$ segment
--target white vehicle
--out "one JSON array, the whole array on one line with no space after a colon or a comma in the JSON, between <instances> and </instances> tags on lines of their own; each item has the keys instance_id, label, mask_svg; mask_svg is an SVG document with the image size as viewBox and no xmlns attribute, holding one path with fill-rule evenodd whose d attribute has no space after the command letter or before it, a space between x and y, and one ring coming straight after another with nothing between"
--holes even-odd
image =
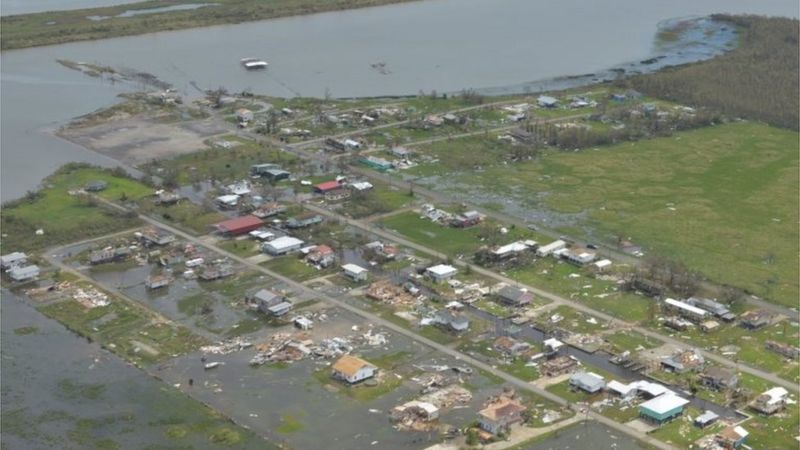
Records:
<instances>
[{"instance_id":1,"label":"white vehicle","mask_svg":"<svg viewBox=\"0 0 800 450\"><path fill-rule=\"evenodd\" d=\"M241 63L246 69L251 70L266 69L268 66L268 62L254 58L242 58L240 61Z\"/></svg>"}]
</instances>

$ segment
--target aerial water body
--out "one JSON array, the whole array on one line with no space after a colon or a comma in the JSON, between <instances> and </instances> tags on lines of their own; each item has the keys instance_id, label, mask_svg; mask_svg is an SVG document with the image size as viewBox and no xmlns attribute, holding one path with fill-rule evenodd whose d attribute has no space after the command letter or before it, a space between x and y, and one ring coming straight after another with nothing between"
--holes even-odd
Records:
<instances>
[{"instance_id":1,"label":"aerial water body","mask_svg":"<svg viewBox=\"0 0 800 450\"><path fill-rule=\"evenodd\" d=\"M115 162L47 133L74 117L114 103L116 94L139 87L127 84L110 84L61 67L54 61L59 58L132 68L150 73L172 84L185 95L200 95L195 86L206 89L224 86L232 91L248 90L278 96L322 96L327 91L335 97L394 95L412 95L421 91L456 92L466 88L499 88L570 75L593 73L625 63L646 59L654 55L654 36L660 22L676 17L699 16L720 12L797 16L797 2L784 0L755 1L733 0L646 2L634 0L610 0L595 2L572 0L553 2L522 0L435 0L256 22L2 52L1 86L3 95L0 175L3 201L19 197L63 163L77 160L112 166ZM252 72L243 70L238 60L243 57L265 58L270 64L268 71Z\"/></svg>"}]
</instances>

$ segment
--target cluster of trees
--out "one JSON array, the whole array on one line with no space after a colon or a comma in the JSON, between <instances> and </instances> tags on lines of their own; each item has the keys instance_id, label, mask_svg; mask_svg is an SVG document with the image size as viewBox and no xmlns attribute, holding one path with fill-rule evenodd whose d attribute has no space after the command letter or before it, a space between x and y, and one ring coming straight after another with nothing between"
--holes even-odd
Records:
<instances>
[{"instance_id":1,"label":"cluster of trees","mask_svg":"<svg viewBox=\"0 0 800 450\"><path fill-rule=\"evenodd\" d=\"M646 285L663 286L681 297L689 297L695 294L698 290L703 279L700 273L689 269L681 262L673 261L662 257L654 256L646 259L645 261L632 276L629 285L645 284Z\"/></svg>"},{"instance_id":2,"label":"cluster of trees","mask_svg":"<svg viewBox=\"0 0 800 450\"><path fill-rule=\"evenodd\" d=\"M682 66L632 78L630 82L632 87L652 96L689 104L710 107L727 115L763 121L773 125L797 130L800 119L800 76L797 69L800 62L798 19L772 17L715 15L715 19L728 22L739 29L742 37L739 47L728 53L710 60L686 66Z\"/></svg>"},{"instance_id":3,"label":"cluster of trees","mask_svg":"<svg viewBox=\"0 0 800 450\"><path fill-rule=\"evenodd\" d=\"M537 148L547 145L566 150L579 149L597 146L610 145L621 142L657 137L666 137L677 131L692 129L712 125L722 120L719 114L704 110L699 110L692 113L681 113L671 112L667 114L659 114L655 111L646 113L637 108L613 109L607 114L597 119L624 124L623 126L601 129L582 126L560 127L552 123L530 123L525 126L525 130L534 134L533 145L527 145L522 147L529 147L527 153L534 157Z\"/></svg>"}]
</instances>

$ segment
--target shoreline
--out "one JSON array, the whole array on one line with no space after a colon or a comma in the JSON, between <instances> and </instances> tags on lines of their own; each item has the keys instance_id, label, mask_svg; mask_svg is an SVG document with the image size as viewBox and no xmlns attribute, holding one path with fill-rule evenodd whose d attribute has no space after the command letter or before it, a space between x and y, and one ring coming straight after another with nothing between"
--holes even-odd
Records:
<instances>
[{"instance_id":1,"label":"shoreline","mask_svg":"<svg viewBox=\"0 0 800 450\"><path fill-rule=\"evenodd\" d=\"M223 4L209 3L210 8L199 8L157 13L156 8L194 4L193 0L177 0L164 4L159 0L152 0L113 6L70 10L48 11L0 17L1 28L0 52L86 41L143 35L159 32L184 30L223 25L235 25L289 17L308 16L321 13L352 10L414 2L419 0L280 0L271 4L258 3L254 5L244 0L232 0ZM155 10L151 13L143 13L127 16L125 13Z\"/></svg>"}]
</instances>

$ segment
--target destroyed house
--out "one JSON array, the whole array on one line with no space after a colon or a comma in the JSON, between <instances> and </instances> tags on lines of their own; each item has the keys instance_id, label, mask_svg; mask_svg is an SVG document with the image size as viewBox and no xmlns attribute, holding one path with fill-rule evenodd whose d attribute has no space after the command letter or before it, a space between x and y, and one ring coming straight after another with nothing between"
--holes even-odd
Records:
<instances>
[{"instance_id":1,"label":"destroyed house","mask_svg":"<svg viewBox=\"0 0 800 450\"><path fill-rule=\"evenodd\" d=\"M557 376L571 372L577 365L577 362L572 358L568 356L558 356L542 363L542 373L547 376L552 377Z\"/></svg>"},{"instance_id":2,"label":"destroyed house","mask_svg":"<svg viewBox=\"0 0 800 450\"><path fill-rule=\"evenodd\" d=\"M175 192L165 191L162 190L158 192L156 196L155 203L159 205L171 205L177 203L181 200L181 195Z\"/></svg>"},{"instance_id":3,"label":"destroyed house","mask_svg":"<svg viewBox=\"0 0 800 450\"><path fill-rule=\"evenodd\" d=\"M451 221L451 225L458 228L463 228L472 226L478 224L482 220L482 216L476 211L472 210L456 215Z\"/></svg>"},{"instance_id":4,"label":"destroyed house","mask_svg":"<svg viewBox=\"0 0 800 450\"><path fill-rule=\"evenodd\" d=\"M273 202L262 205L255 210L250 214L261 219L277 215L286 211L286 207L278 203Z\"/></svg>"},{"instance_id":5,"label":"destroyed house","mask_svg":"<svg viewBox=\"0 0 800 450\"><path fill-rule=\"evenodd\" d=\"M265 223L259 218L252 215L248 215L226 220L218 223L214 225L215 229L221 234L228 236L235 236L245 234L260 228Z\"/></svg>"},{"instance_id":6,"label":"destroyed house","mask_svg":"<svg viewBox=\"0 0 800 450\"><path fill-rule=\"evenodd\" d=\"M126 247L120 247L118 248L110 248L92 251L89 256L89 262L91 265L95 265L121 261L127 258L131 251Z\"/></svg>"},{"instance_id":7,"label":"destroyed house","mask_svg":"<svg viewBox=\"0 0 800 450\"><path fill-rule=\"evenodd\" d=\"M166 231L159 228L152 227L142 232L141 235L142 239L145 241L145 245L157 245L161 246L166 245L175 241L176 237L172 234Z\"/></svg>"},{"instance_id":8,"label":"destroyed house","mask_svg":"<svg viewBox=\"0 0 800 450\"><path fill-rule=\"evenodd\" d=\"M703 385L711 389L721 391L736 387L738 380L736 373L734 371L718 367L709 367L699 374L699 379Z\"/></svg>"},{"instance_id":9,"label":"destroyed house","mask_svg":"<svg viewBox=\"0 0 800 450\"><path fill-rule=\"evenodd\" d=\"M521 128L516 128L508 131L507 133L514 141L522 143L528 143L533 141L534 137L533 133L527 131ZM525 114L520 114L523 116Z\"/></svg>"},{"instance_id":10,"label":"destroyed house","mask_svg":"<svg viewBox=\"0 0 800 450\"><path fill-rule=\"evenodd\" d=\"M740 316L740 324L745 328L753 330L769 325L772 319L772 315L764 310L759 309L748 311Z\"/></svg>"},{"instance_id":11,"label":"destroyed house","mask_svg":"<svg viewBox=\"0 0 800 450\"><path fill-rule=\"evenodd\" d=\"M354 384L369 378L374 377L377 367L360 358L349 355L344 355L332 365L332 374L334 378L343 380L350 384Z\"/></svg>"},{"instance_id":12,"label":"destroyed house","mask_svg":"<svg viewBox=\"0 0 800 450\"><path fill-rule=\"evenodd\" d=\"M529 292L525 291L513 286L505 286L497 292L497 297L500 302L513 306L524 306L530 304L533 299L533 295Z\"/></svg>"},{"instance_id":13,"label":"destroyed house","mask_svg":"<svg viewBox=\"0 0 800 450\"><path fill-rule=\"evenodd\" d=\"M334 150L341 151L345 151L347 147L343 141L333 138L326 138L325 141L325 145L330 148Z\"/></svg>"},{"instance_id":14,"label":"destroyed house","mask_svg":"<svg viewBox=\"0 0 800 450\"><path fill-rule=\"evenodd\" d=\"M307 255L306 260L310 263L324 268L329 266L333 264L336 260L335 252L332 248L326 245L321 245L316 247Z\"/></svg>"},{"instance_id":15,"label":"destroyed house","mask_svg":"<svg viewBox=\"0 0 800 450\"><path fill-rule=\"evenodd\" d=\"M691 297L685 301L688 304L702 309L712 314L718 318L728 322L732 321L737 317L729 309L728 307L716 301L710 299L704 298Z\"/></svg>"},{"instance_id":16,"label":"destroyed house","mask_svg":"<svg viewBox=\"0 0 800 450\"><path fill-rule=\"evenodd\" d=\"M528 351L531 347L528 343L519 341L515 339L505 336L501 336L494 340L493 345L494 349L507 356L515 357L524 352Z\"/></svg>"},{"instance_id":17,"label":"destroyed house","mask_svg":"<svg viewBox=\"0 0 800 450\"><path fill-rule=\"evenodd\" d=\"M661 368L667 371L675 373L694 372L701 370L705 363L704 357L695 351L691 350L683 351L661 361Z\"/></svg>"},{"instance_id":18,"label":"destroyed house","mask_svg":"<svg viewBox=\"0 0 800 450\"><path fill-rule=\"evenodd\" d=\"M769 340L765 342L765 348L768 350L790 359L796 359L800 358L800 347L790 345L777 342L775 341Z\"/></svg>"},{"instance_id":19,"label":"destroyed house","mask_svg":"<svg viewBox=\"0 0 800 450\"><path fill-rule=\"evenodd\" d=\"M233 275L235 272L232 266L227 264L221 264L217 265L207 265L203 267L199 275L199 279L206 281L210 281L222 278Z\"/></svg>"},{"instance_id":20,"label":"destroyed house","mask_svg":"<svg viewBox=\"0 0 800 450\"><path fill-rule=\"evenodd\" d=\"M492 403L491 403L479 412L479 426L484 430L493 434L497 434L506 429L511 425L523 421L523 413L528 409L518 401L514 399L504 397Z\"/></svg>"},{"instance_id":21,"label":"destroyed house","mask_svg":"<svg viewBox=\"0 0 800 450\"><path fill-rule=\"evenodd\" d=\"M717 434L715 438L716 440L723 449L729 450L741 447L750 433L741 426L728 426Z\"/></svg>"},{"instance_id":22,"label":"destroyed house","mask_svg":"<svg viewBox=\"0 0 800 450\"><path fill-rule=\"evenodd\" d=\"M287 228L294 229L303 228L317 224L321 223L323 220L322 216L312 213L308 213L302 215L290 218L286 223Z\"/></svg>"}]
</instances>

